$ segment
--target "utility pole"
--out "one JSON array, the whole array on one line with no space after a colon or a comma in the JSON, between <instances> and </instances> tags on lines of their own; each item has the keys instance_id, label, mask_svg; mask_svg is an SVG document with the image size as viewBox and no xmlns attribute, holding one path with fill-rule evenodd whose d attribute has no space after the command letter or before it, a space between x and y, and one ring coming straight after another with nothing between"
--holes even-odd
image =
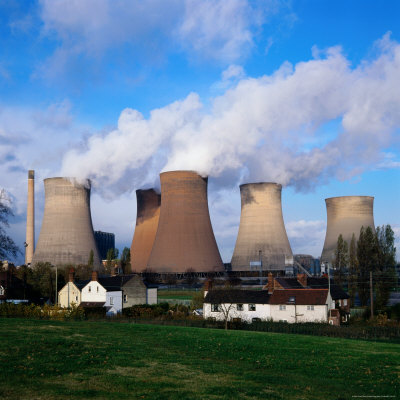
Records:
<instances>
[{"instance_id":1,"label":"utility pole","mask_svg":"<svg viewBox=\"0 0 400 400\"><path fill-rule=\"evenodd\" d=\"M58 281L58 273L57 266L55 267L56 269L55 286L55 304L57 307L58 303L58 293L57 289L58 289L57 285Z\"/></svg>"},{"instance_id":2,"label":"utility pole","mask_svg":"<svg viewBox=\"0 0 400 400\"><path fill-rule=\"evenodd\" d=\"M375 317L374 316L373 305L373 286L372 273L372 269L370 272L370 298L371 314L371 318Z\"/></svg>"}]
</instances>

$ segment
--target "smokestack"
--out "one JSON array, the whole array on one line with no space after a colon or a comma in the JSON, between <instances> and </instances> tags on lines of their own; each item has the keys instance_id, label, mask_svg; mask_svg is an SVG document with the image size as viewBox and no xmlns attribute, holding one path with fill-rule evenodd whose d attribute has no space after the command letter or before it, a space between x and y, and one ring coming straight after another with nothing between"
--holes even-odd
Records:
<instances>
[{"instance_id":1,"label":"smokestack","mask_svg":"<svg viewBox=\"0 0 400 400\"><path fill-rule=\"evenodd\" d=\"M91 281L98 281L98 271L92 271L92 276Z\"/></svg>"},{"instance_id":2,"label":"smokestack","mask_svg":"<svg viewBox=\"0 0 400 400\"><path fill-rule=\"evenodd\" d=\"M358 240L361 227L367 228L369 226L375 231L373 212L373 205L374 197L366 196L344 196L340 197L334 197L325 199L327 212L327 228L325 240L320 262L332 262L334 258L334 253L337 246L337 241L340 234L342 234L344 240L350 245L353 233L355 234L355 238Z\"/></svg>"},{"instance_id":3,"label":"smokestack","mask_svg":"<svg viewBox=\"0 0 400 400\"><path fill-rule=\"evenodd\" d=\"M31 264L34 251L35 241L35 234L34 217L35 219L34 210L34 170L28 170L28 188L27 211L26 231L25 252L25 265Z\"/></svg>"},{"instance_id":4,"label":"smokestack","mask_svg":"<svg viewBox=\"0 0 400 400\"><path fill-rule=\"evenodd\" d=\"M155 272L184 272L190 269L196 272L223 271L223 265L213 232L209 214L207 195L207 178L203 178L195 172L187 171L176 171L172 172L165 172L160 174L161 186L161 196L162 200L158 227L153 247L147 267Z\"/></svg>"},{"instance_id":5,"label":"smokestack","mask_svg":"<svg viewBox=\"0 0 400 400\"><path fill-rule=\"evenodd\" d=\"M146 269L153 245L157 230L159 220L161 199L161 194L156 193L154 189L150 189L146 190L136 190L137 206L137 213L135 230L130 250L132 271L140 271Z\"/></svg>"},{"instance_id":6,"label":"smokestack","mask_svg":"<svg viewBox=\"0 0 400 400\"><path fill-rule=\"evenodd\" d=\"M257 262L261 258L263 270L284 270L286 264L293 265L293 256L284 225L281 203L281 195L282 185L274 183L252 183L240 185L241 201L241 215L238 235L231 263L233 271L250 271L250 262Z\"/></svg>"},{"instance_id":7,"label":"smokestack","mask_svg":"<svg viewBox=\"0 0 400 400\"><path fill-rule=\"evenodd\" d=\"M88 179L85 185L79 184L73 179L57 177L58 178L49 178L44 180L45 192L45 206L41 230L35 253L33 254L32 264L40 262L49 262L53 265L78 264L87 264L92 249L94 254L94 266L99 267L100 261L96 244L94 238L90 208L90 182Z\"/></svg>"},{"instance_id":8,"label":"smokestack","mask_svg":"<svg viewBox=\"0 0 400 400\"><path fill-rule=\"evenodd\" d=\"M69 273L69 282L74 282L75 278L75 270L74 268L70 268Z\"/></svg>"}]
</instances>

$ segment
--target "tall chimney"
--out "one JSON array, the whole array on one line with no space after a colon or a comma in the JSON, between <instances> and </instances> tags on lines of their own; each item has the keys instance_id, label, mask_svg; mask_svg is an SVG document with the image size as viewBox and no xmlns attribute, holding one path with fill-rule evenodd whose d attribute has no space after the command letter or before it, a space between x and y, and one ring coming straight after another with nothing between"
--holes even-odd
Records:
<instances>
[{"instance_id":1,"label":"tall chimney","mask_svg":"<svg viewBox=\"0 0 400 400\"><path fill-rule=\"evenodd\" d=\"M135 230L130 250L132 271L141 271L146 269L153 245L157 230L159 220L161 199L161 194L156 193L154 189L150 189L146 190L136 190L137 206L137 213Z\"/></svg>"},{"instance_id":2,"label":"tall chimney","mask_svg":"<svg viewBox=\"0 0 400 400\"><path fill-rule=\"evenodd\" d=\"M160 174L161 184L161 204L159 222L153 247L147 267L155 272L184 272L189 269L196 272L223 271L223 265L213 232L209 214L207 194L207 178L203 178L195 172L189 171L176 171L172 172L165 172Z\"/></svg>"},{"instance_id":3,"label":"tall chimney","mask_svg":"<svg viewBox=\"0 0 400 400\"><path fill-rule=\"evenodd\" d=\"M320 262L327 262L332 263L339 235L342 234L344 240L346 240L349 246L354 232L356 240L358 240L361 227L367 228L369 226L375 231L373 212L373 207L374 197L366 196L344 196L340 197L325 198L327 214L327 227L325 240Z\"/></svg>"},{"instance_id":4,"label":"tall chimney","mask_svg":"<svg viewBox=\"0 0 400 400\"><path fill-rule=\"evenodd\" d=\"M100 265L100 261L97 248L94 237L90 208L90 181L88 180L83 184L78 183L76 180L67 178L58 177L56 178L49 178L44 180L45 192L45 206L42 225L36 249L32 260L32 264L39 262L48 262L53 265L78 264L87 264L92 249L94 254L94 265L97 269Z\"/></svg>"},{"instance_id":5,"label":"tall chimney","mask_svg":"<svg viewBox=\"0 0 400 400\"><path fill-rule=\"evenodd\" d=\"M27 211L26 231L25 250L25 265L31 264L34 251L35 241L35 231L34 220L35 216L34 209L34 170L28 170L28 188Z\"/></svg>"},{"instance_id":6,"label":"tall chimney","mask_svg":"<svg viewBox=\"0 0 400 400\"><path fill-rule=\"evenodd\" d=\"M293 264L293 255L284 225L281 202L281 195L282 185L274 183L249 183L240 186L241 200L241 215L238 235L231 263L233 271L250 271L250 262L258 262L261 258L263 270L284 270L286 264Z\"/></svg>"}]
</instances>

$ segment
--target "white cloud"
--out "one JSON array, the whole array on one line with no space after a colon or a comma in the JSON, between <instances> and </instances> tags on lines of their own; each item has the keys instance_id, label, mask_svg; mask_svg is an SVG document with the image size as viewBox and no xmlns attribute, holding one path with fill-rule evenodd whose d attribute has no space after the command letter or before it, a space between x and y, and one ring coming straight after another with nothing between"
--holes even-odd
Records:
<instances>
[{"instance_id":1,"label":"white cloud","mask_svg":"<svg viewBox=\"0 0 400 400\"><path fill-rule=\"evenodd\" d=\"M299 220L297 221L289 221L286 225L286 229L291 246L294 254L310 254L318 258L321 254L325 237L326 229L326 221L316 220Z\"/></svg>"},{"instance_id":2,"label":"white cloud","mask_svg":"<svg viewBox=\"0 0 400 400\"><path fill-rule=\"evenodd\" d=\"M264 0L255 3L248 0L207 0L203 1L183 0L147 0L132 2L121 0L40 0L41 16L43 23L42 36L57 40L58 44L51 56L37 68L33 76L49 79L59 79L60 74L79 71L79 76L85 68L93 72L98 70L102 58L108 52L112 52L113 59L121 48L125 58L127 52L136 59L149 61L160 60L169 53L184 50L189 54L197 54L198 58L214 59L225 64L243 58L251 52L259 31L270 15L277 13L281 6L274 0ZM93 78L93 74L88 73L86 78Z\"/></svg>"},{"instance_id":3,"label":"white cloud","mask_svg":"<svg viewBox=\"0 0 400 400\"><path fill-rule=\"evenodd\" d=\"M138 185L143 179L143 168L149 178L149 163L153 163L153 180L157 179L159 170L191 169L216 178L229 171L234 171L248 181L274 181L306 190L333 177L347 179L379 163L384 150L395 142L394 138L400 127L400 115L394 111L400 109L400 93L396 88L400 87L400 45L391 41L374 59L362 62L358 67L351 69L348 61L337 46L318 53L318 58L292 65L285 63L273 74L255 78L243 78L235 86L213 100L211 109L204 109L197 95L191 94L185 99L153 111L149 119L145 119L138 111L127 109L121 113L117 129L105 135L95 135L87 141L87 150L72 150L64 157L63 174L93 177L100 185L118 185L126 180L126 173L135 174ZM322 124L339 119L338 131L328 134L319 128ZM240 74L240 68L232 68L228 76Z\"/></svg>"}]
</instances>

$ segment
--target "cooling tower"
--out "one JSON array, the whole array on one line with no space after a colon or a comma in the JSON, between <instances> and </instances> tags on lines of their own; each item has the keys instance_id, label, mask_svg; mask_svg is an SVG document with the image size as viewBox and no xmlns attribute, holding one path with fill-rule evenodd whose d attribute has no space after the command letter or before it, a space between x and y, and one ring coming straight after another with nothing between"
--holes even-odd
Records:
<instances>
[{"instance_id":1,"label":"cooling tower","mask_svg":"<svg viewBox=\"0 0 400 400\"><path fill-rule=\"evenodd\" d=\"M284 270L286 264L293 265L293 256L284 225L281 203L281 195L282 185L274 183L249 183L240 186L241 200L241 215L238 235L231 263L233 271L246 271L251 270L250 263L259 261L261 255L262 266L263 270Z\"/></svg>"},{"instance_id":2,"label":"cooling tower","mask_svg":"<svg viewBox=\"0 0 400 400\"><path fill-rule=\"evenodd\" d=\"M333 262L334 254L336 248L339 235L342 234L343 239L350 243L354 232L357 241L362 226L366 227L370 226L375 231L373 213L373 204L374 198L367 196L343 196L341 197L334 197L325 199L327 212L327 230L323 249L321 257L321 262Z\"/></svg>"},{"instance_id":3,"label":"cooling tower","mask_svg":"<svg viewBox=\"0 0 400 400\"><path fill-rule=\"evenodd\" d=\"M209 215L207 195L207 178L203 178L193 171L175 171L160 173L161 185L161 196L162 200L158 227L153 247L148 264L148 268L156 272L184 272L190 269L197 272L222 271L223 265L215 239Z\"/></svg>"},{"instance_id":4,"label":"cooling tower","mask_svg":"<svg viewBox=\"0 0 400 400\"><path fill-rule=\"evenodd\" d=\"M73 179L59 178L49 178L44 180L45 192L45 207L42 225L35 253L33 257L32 264L39 262L49 262L54 265L75 264L87 264L92 249L94 253L94 265L96 269L100 264L97 247L95 243L90 210L90 181L87 180L85 185L79 184Z\"/></svg>"},{"instance_id":5,"label":"cooling tower","mask_svg":"<svg viewBox=\"0 0 400 400\"><path fill-rule=\"evenodd\" d=\"M130 250L132 271L141 271L146 269L152 249L157 230L160 213L161 195L157 193L152 189L136 191L137 205L137 213L135 230Z\"/></svg>"},{"instance_id":6,"label":"cooling tower","mask_svg":"<svg viewBox=\"0 0 400 400\"><path fill-rule=\"evenodd\" d=\"M35 237L34 218L34 171L29 169L28 174L28 188L27 211L26 231L25 250L25 265L31 264L34 251Z\"/></svg>"}]
</instances>

